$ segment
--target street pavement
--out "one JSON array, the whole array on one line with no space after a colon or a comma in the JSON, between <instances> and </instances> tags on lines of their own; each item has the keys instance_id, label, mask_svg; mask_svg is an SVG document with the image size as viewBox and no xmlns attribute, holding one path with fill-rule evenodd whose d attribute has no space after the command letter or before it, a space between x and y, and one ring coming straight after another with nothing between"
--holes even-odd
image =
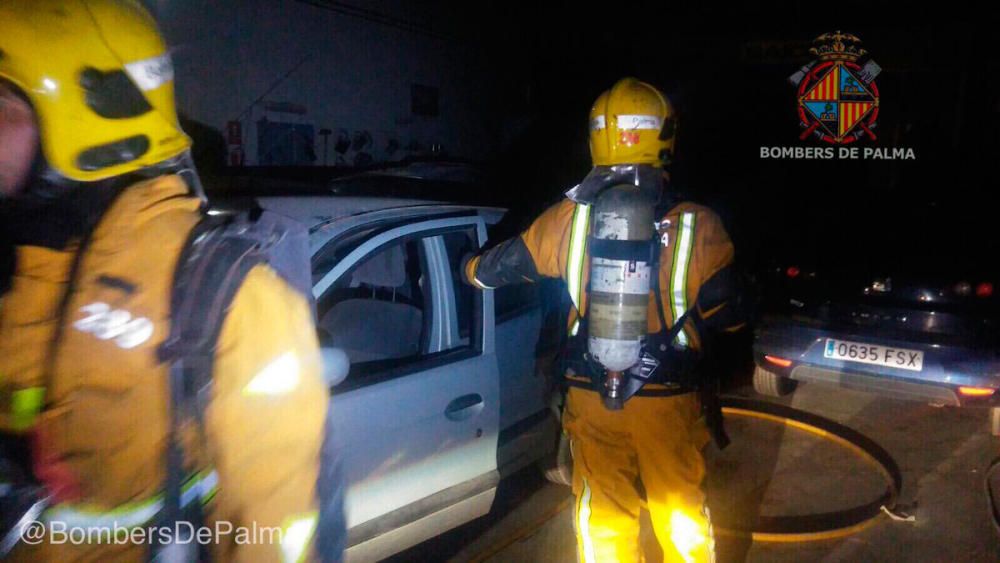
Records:
<instances>
[{"instance_id":1,"label":"street pavement","mask_svg":"<svg viewBox=\"0 0 1000 563\"><path fill-rule=\"evenodd\" d=\"M903 486L896 510L913 521L894 520L885 515L867 528L842 538L805 543L762 543L720 529L717 535L719 561L781 562L802 561L884 561L889 562L1000 561L1000 539L989 518L983 472L1000 449L1000 440L990 436L986 410L937 407L817 384L804 384L791 396L773 401L826 417L862 433L887 450L902 471ZM706 483L713 519L719 527L751 525L755 516L803 515L848 509L874 500L885 491L886 480L872 464L836 443L779 423L729 416L726 424L733 443L721 453L711 445L706 453L710 473ZM503 481L491 514L394 557L391 561L508 562L576 562L572 517L572 497L568 488L543 481L531 467ZM661 560L646 518L643 536L649 562ZM760 399L747 385L730 394Z\"/></svg>"}]
</instances>

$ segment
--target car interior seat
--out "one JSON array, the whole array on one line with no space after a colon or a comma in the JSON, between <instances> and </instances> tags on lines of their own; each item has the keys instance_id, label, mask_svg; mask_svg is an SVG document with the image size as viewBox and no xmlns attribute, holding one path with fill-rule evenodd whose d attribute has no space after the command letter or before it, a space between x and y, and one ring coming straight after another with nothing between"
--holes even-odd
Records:
<instances>
[{"instance_id":1,"label":"car interior seat","mask_svg":"<svg viewBox=\"0 0 1000 563\"><path fill-rule=\"evenodd\" d=\"M346 288L337 291L339 299L320 317L319 326L330 334L332 345L344 349L352 363L411 357L420 354L423 323L422 297L418 284L408 276L408 259L402 245L395 245L384 249L357 267L352 274Z\"/></svg>"}]
</instances>

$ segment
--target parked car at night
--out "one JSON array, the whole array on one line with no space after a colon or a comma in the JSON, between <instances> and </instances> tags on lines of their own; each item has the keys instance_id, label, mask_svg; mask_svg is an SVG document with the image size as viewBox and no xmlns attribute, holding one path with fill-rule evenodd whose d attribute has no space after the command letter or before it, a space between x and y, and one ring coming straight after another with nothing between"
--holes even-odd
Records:
<instances>
[{"instance_id":1,"label":"parked car at night","mask_svg":"<svg viewBox=\"0 0 1000 563\"><path fill-rule=\"evenodd\" d=\"M876 393L940 405L990 407L991 432L1000 436L1000 301L997 294L996 238L988 222L978 220L975 211L939 205L896 207L897 215L864 217L864 210L849 214L810 218L811 226L798 229L794 246L777 251L792 258L773 262L765 275L766 311L756 330L754 346L754 388L763 395L778 396L790 394L799 382L830 383ZM872 210L891 209L870 200Z\"/></svg>"},{"instance_id":2,"label":"parked car at night","mask_svg":"<svg viewBox=\"0 0 1000 563\"><path fill-rule=\"evenodd\" d=\"M549 460L560 438L557 418L548 404L549 384L536 363L544 312L537 285L523 285L481 292L459 280L461 258L486 243L487 229L504 215L501 209L396 198L321 196L267 196L218 207L215 213L249 204L294 218L309 228L319 337L332 396L331 416L347 480L348 560L376 561L489 512L500 478L529 465Z\"/></svg>"}]
</instances>

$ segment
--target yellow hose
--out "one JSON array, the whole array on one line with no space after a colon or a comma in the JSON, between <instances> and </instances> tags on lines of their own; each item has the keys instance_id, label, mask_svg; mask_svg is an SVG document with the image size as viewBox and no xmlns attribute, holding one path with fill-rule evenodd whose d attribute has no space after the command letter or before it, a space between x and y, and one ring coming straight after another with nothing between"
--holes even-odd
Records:
<instances>
[{"instance_id":1,"label":"yellow hose","mask_svg":"<svg viewBox=\"0 0 1000 563\"><path fill-rule=\"evenodd\" d=\"M880 472L889 483L894 483L894 479L889 470L865 449L839 435L810 424L786 417L744 408L724 407L722 412L727 415L755 418L787 426L832 441L849 450ZM857 533L871 526L884 515L881 511L861 522L843 527L820 531L795 533L778 533L756 532L715 528L720 535L743 536L750 535L754 541L763 542L797 543L838 539ZM891 487L892 493L889 504L893 505L899 492Z\"/></svg>"}]
</instances>

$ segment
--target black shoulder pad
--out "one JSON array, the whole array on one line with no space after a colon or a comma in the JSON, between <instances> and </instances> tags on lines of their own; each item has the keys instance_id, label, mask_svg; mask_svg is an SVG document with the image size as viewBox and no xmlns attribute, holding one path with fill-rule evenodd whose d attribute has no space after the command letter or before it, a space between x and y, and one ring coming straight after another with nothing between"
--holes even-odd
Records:
<instances>
[{"instance_id":1,"label":"black shoulder pad","mask_svg":"<svg viewBox=\"0 0 1000 563\"><path fill-rule=\"evenodd\" d=\"M183 448L177 436L183 420L195 419L204 438L204 414L211 394L213 359L221 328L234 297L250 271L259 264L268 264L293 287L308 298L311 294L308 236L303 226L276 214L257 211L226 217L205 217L192 230L176 265L171 297L171 315L170 334L158 351L159 359L170 364L171 429L168 438L164 501L165 507L159 518L168 523L182 521L187 510L181 500L181 483L186 473Z\"/></svg>"},{"instance_id":2,"label":"black shoulder pad","mask_svg":"<svg viewBox=\"0 0 1000 563\"><path fill-rule=\"evenodd\" d=\"M267 264L292 287L312 303L310 261L307 230L301 224L278 214L259 210L226 217L205 217L192 231L176 266L171 303L171 334L161 350L161 359L167 360L191 353L211 356L227 310L247 274L258 264Z\"/></svg>"}]
</instances>

